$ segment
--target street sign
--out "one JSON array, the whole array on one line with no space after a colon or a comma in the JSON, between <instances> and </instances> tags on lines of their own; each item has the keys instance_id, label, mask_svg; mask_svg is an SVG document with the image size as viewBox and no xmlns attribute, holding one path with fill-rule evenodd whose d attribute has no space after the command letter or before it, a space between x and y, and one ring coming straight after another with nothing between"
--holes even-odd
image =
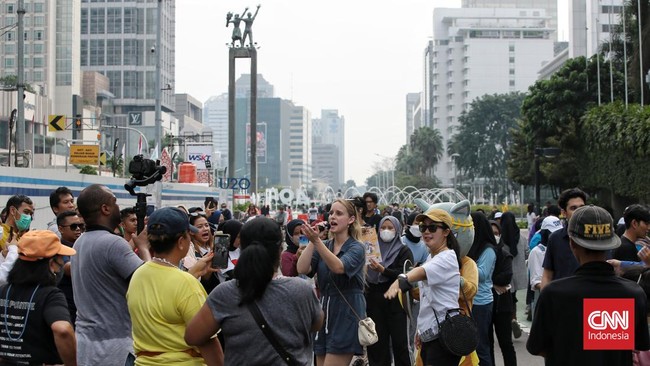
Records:
<instances>
[{"instance_id":1,"label":"street sign","mask_svg":"<svg viewBox=\"0 0 650 366\"><path fill-rule=\"evenodd\" d=\"M100 165L105 166L106 166L107 159L107 155L106 152L101 152L99 160L100 161Z\"/></svg>"},{"instance_id":2,"label":"street sign","mask_svg":"<svg viewBox=\"0 0 650 366\"><path fill-rule=\"evenodd\" d=\"M61 131L65 130L66 124L66 120L67 120L65 115L49 115L48 118L49 123L48 124L48 129L50 132Z\"/></svg>"},{"instance_id":3,"label":"street sign","mask_svg":"<svg viewBox=\"0 0 650 366\"><path fill-rule=\"evenodd\" d=\"M99 145L74 145L74 144L70 146L70 152L69 163L72 164L97 165L99 156Z\"/></svg>"}]
</instances>

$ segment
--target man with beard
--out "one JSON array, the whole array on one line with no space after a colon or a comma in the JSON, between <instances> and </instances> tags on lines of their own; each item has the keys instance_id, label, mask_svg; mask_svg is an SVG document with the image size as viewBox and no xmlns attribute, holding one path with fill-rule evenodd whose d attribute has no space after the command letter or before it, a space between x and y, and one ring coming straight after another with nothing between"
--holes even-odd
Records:
<instances>
[{"instance_id":1,"label":"man with beard","mask_svg":"<svg viewBox=\"0 0 650 366\"><path fill-rule=\"evenodd\" d=\"M134 238L135 245L139 248L140 259L124 239L113 232L121 221L119 207L113 192L104 185L94 184L85 188L77 198L78 209L86 224L87 230L73 245L78 254L72 258L71 263L73 289L77 312L76 328L77 342L77 360L80 365L122 366L133 360L133 344L130 318L126 300L126 294L130 278L137 268L150 258L146 237L140 235Z\"/></svg>"}]
</instances>

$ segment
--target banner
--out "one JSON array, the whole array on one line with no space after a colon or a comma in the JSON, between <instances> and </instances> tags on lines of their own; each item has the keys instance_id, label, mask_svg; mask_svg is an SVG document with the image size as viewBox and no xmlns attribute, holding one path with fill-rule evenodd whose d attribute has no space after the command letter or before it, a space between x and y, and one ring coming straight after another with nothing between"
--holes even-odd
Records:
<instances>
[{"instance_id":1,"label":"banner","mask_svg":"<svg viewBox=\"0 0 650 366\"><path fill-rule=\"evenodd\" d=\"M206 168L205 161L209 159L212 163L212 152L213 148L212 144L186 144L186 155L185 160L195 164L198 170L205 170Z\"/></svg>"},{"instance_id":2,"label":"banner","mask_svg":"<svg viewBox=\"0 0 650 366\"><path fill-rule=\"evenodd\" d=\"M267 148L267 126L266 122L257 122L257 129L256 133L257 137L256 141L257 159L258 164L266 164ZM251 156L250 147L250 123L246 123L246 150L247 148L246 162L250 164L250 154Z\"/></svg>"}]
</instances>

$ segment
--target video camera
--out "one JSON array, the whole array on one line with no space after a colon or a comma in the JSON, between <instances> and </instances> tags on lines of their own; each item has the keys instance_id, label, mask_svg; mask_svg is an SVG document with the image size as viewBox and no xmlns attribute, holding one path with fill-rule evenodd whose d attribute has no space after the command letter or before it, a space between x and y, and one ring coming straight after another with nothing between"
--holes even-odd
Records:
<instances>
[{"instance_id":1,"label":"video camera","mask_svg":"<svg viewBox=\"0 0 650 366\"><path fill-rule=\"evenodd\" d=\"M133 157L133 159L129 165L129 172L132 176L129 182L124 185L125 189L133 196L137 196L137 202L135 208L136 216L138 220L137 227L137 232L140 233L144 227L144 218L146 214L146 210L147 206L146 202L146 198L149 194L143 192L135 193L135 186L146 186L162 179L167 169L165 166L161 166L159 160L154 161L150 159L145 159L141 154Z\"/></svg>"}]
</instances>

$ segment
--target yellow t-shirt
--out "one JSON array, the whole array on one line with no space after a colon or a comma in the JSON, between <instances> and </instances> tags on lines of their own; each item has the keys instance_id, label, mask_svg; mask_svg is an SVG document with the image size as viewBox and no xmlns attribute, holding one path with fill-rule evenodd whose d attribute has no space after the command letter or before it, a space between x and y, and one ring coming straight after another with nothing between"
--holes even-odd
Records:
<instances>
[{"instance_id":1,"label":"yellow t-shirt","mask_svg":"<svg viewBox=\"0 0 650 366\"><path fill-rule=\"evenodd\" d=\"M191 275L177 268L163 265L153 262L147 262L135 271L130 282L127 297L128 308L131 316L135 354L142 351L164 353L154 356L141 356L136 359L136 365L153 365L170 364L186 366L204 364L203 358L192 357L185 351L191 348L184 340L186 325L194 316L206 301L207 295L199 281Z\"/></svg>"}]
</instances>

